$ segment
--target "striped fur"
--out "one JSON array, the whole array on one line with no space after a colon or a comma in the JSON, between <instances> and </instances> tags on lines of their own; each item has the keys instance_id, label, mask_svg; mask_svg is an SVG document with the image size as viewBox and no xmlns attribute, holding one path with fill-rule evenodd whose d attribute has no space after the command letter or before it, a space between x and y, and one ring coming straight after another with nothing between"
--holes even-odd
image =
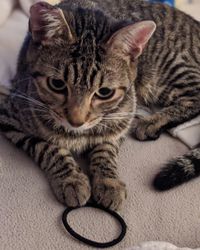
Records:
<instances>
[{"instance_id":1,"label":"striped fur","mask_svg":"<svg viewBox=\"0 0 200 250\"><path fill-rule=\"evenodd\" d=\"M119 178L117 172L117 157L121 141L129 130L133 131L135 137L141 140L154 139L164 130L198 115L200 108L199 98L200 78L199 68L200 32L200 27L199 23L181 12L161 4L151 4L137 0L96 0L92 1L82 0L67 0L55 7L38 4L38 8L48 9L44 16L33 8L30 29L20 53L17 71L10 94L0 107L0 128L3 134L17 146L27 152L46 174L52 188L58 200L69 206L77 206L84 205L92 195L95 200L105 206L115 210L119 208L126 196L126 189L124 184ZM108 41L113 41L113 34L141 20L153 20L158 28L138 59L130 60L119 47L113 51L109 50ZM133 122L136 106L136 102L147 106L158 105L161 110L144 120ZM91 185L88 177L84 174L73 157L73 153L80 153L89 149ZM104 86L116 89L112 101L101 101L97 100L91 105L93 93ZM61 93L54 92L49 88L52 79L61 80L66 84ZM37 24L50 22L51 33L46 36L46 25L38 30ZM54 34L55 19L58 26L62 25L63 33L60 27L56 27ZM57 16L49 18L50 13Z\"/></svg>"},{"instance_id":2,"label":"striped fur","mask_svg":"<svg viewBox=\"0 0 200 250\"><path fill-rule=\"evenodd\" d=\"M147 140L155 140L164 131L197 116L200 112L200 23L189 16L175 9L163 4L150 4L143 1L115 0L111 8L112 15L118 18L130 17L135 21L139 21L145 19L153 20L157 25L157 29L145 50L138 63L138 74L135 83L138 104L150 107L155 106L160 110L147 118L134 120L131 132L135 138L142 141ZM191 151L186 155L175 159L166 165L156 177L153 184L157 190L166 190L196 177L200 174L200 147ZM106 10L109 0L105 0L102 4Z\"/></svg>"},{"instance_id":3,"label":"striped fur","mask_svg":"<svg viewBox=\"0 0 200 250\"><path fill-rule=\"evenodd\" d=\"M196 177L200 176L200 148L196 148L185 155L177 158L166 165L159 174L158 174L154 180L154 186L157 190L164 191L169 189L186 182Z\"/></svg>"}]
</instances>

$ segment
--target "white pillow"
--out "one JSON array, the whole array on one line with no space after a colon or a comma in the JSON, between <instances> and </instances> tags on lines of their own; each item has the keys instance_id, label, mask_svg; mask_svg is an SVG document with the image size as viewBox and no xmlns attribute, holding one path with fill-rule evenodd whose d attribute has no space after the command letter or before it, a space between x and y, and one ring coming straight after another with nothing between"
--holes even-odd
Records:
<instances>
[{"instance_id":1,"label":"white pillow","mask_svg":"<svg viewBox=\"0 0 200 250\"><path fill-rule=\"evenodd\" d=\"M0 8L1 12L0 17L0 26L2 26L10 15L16 3L16 0L0 0Z\"/></svg>"}]
</instances>

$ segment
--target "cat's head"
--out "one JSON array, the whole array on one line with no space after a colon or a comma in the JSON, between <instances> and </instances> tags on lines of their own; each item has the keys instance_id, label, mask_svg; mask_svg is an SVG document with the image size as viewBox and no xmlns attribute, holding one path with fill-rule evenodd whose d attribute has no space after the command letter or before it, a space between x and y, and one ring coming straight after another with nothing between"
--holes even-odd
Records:
<instances>
[{"instance_id":1,"label":"cat's head","mask_svg":"<svg viewBox=\"0 0 200 250\"><path fill-rule=\"evenodd\" d=\"M151 21L145 21L133 24L129 22L119 22L107 16L99 10L79 8L69 8L64 5L52 6L44 2L40 2L32 6L30 12L30 21L29 23L31 38L26 58L29 68L29 70L33 77L40 99L50 107L56 115L57 122L68 129L77 130L83 130L91 128L98 124L103 120L108 121L110 117L124 117L123 113L131 111L130 105L126 105L129 101L133 106L134 101L132 95L131 88L137 75L137 60L155 30L155 23Z\"/></svg>"}]
</instances>

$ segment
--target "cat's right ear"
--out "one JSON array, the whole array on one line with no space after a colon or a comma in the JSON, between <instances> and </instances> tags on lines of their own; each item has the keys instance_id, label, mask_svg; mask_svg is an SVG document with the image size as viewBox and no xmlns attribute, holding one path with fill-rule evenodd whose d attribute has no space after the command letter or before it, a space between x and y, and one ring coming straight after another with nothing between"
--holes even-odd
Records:
<instances>
[{"instance_id":1,"label":"cat's right ear","mask_svg":"<svg viewBox=\"0 0 200 250\"><path fill-rule=\"evenodd\" d=\"M70 43L73 43L75 39L74 38L72 31L64 15L63 11L59 8L55 6L53 6L45 2L39 2L31 6L30 11L29 30L32 36L34 42L40 43L43 45L48 45L59 44L63 42L63 38L66 42Z\"/></svg>"},{"instance_id":2,"label":"cat's right ear","mask_svg":"<svg viewBox=\"0 0 200 250\"><path fill-rule=\"evenodd\" d=\"M122 28L113 34L107 43L107 48L109 52L120 54L123 56L129 57L133 60L137 59L142 53L149 40L153 34L156 28L156 24L152 21L142 21L134 24L129 25L123 28Z\"/></svg>"}]
</instances>

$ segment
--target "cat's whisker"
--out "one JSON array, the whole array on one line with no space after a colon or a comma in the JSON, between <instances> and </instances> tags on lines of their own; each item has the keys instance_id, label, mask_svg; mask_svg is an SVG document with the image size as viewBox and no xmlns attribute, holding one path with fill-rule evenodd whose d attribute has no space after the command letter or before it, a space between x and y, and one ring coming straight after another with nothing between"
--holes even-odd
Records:
<instances>
[{"instance_id":1,"label":"cat's whisker","mask_svg":"<svg viewBox=\"0 0 200 250\"><path fill-rule=\"evenodd\" d=\"M33 103L44 108L48 108L46 105L38 100L31 97L23 94L18 94L17 92L15 93L11 93L11 96L16 97L18 97L25 100L25 101Z\"/></svg>"},{"instance_id":2,"label":"cat's whisker","mask_svg":"<svg viewBox=\"0 0 200 250\"><path fill-rule=\"evenodd\" d=\"M27 110L30 109L32 109L36 111L37 108L37 111L42 112L47 112L54 115L55 116L57 117L55 118L59 118L57 114L51 109L46 105L38 100L26 95L22 93L23 94L17 94L17 92L10 95L14 96L24 99L28 104L29 102L30 108L27 108Z\"/></svg>"},{"instance_id":3,"label":"cat's whisker","mask_svg":"<svg viewBox=\"0 0 200 250\"><path fill-rule=\"evenodd\" d=\"M135 112L113 112L115 113L109 115L118 114L133 114Z\"/></svg>"},{"instance_id":4,"label":"cat's whisker","mask_svg":"<svg viewBox=\"0 0 200 250\"><path fill-rule=\"evenodd\" d=\"M21 109L23 110L21 111L31 111L29 112L33 111L37 111L47 113L47 110L40 108L42 109L38 108L35 108L33 105L30 110L30 108Z\"/></svg>"},{"instance_id":5,"label":"cat's whisker","mask_svg":"<svg viewBox=\"0 0 200 250\"><path fill-rule=\"evenodd\" d=\"M134 117L132 116L136 113L132 114L127 114L129 113L125 114L116 114L104 116L103 119L110 119L119 118L123 118Z\"/></svg>"},{"instance_id":6,"label":"cat's whisker","mask_svg":"<svg viewBox=\"0 0 200 250\"><path fill-rule=\"evenodd\" d=\"M112 128L106 124L102 123L98 124L102 127L104 127L110 129L112 132L113 128Z\"/></svg>"},{"instance_id":7,"label":"cat's whisker","mask_svg":"<svg viewBox=\"0 0 200 250\"><path fill-rule=\"evenodd\" d=\"M31 108L27 108L27 110L35 110L35 112L37 108L37 111L47 113L47 112L54 115L55 116L57 117L55 118L59 118L57 114L47 106L40 102L32 98L27 97L22 95L14 95L16 96L23 99L28 103L29 103L30 107Z\"/></svg>"},{"instance_id":8,"label":"cat's whisker","mask_svg":"<svg viewBox=\"0 0 200 250\"><path fill-rule=\"evenodd\" d=\"M29 78L26 78L14 81L13 82L14 84L18 83L16 84L21 83L25 81L29 81L32 80L32 77L27 77Z\"/></svg>"},{"instance_id":9,"label":"cat's whisker","mask_svg":"<svg viewBox=\"0 0 200 250\"><path fill-rule=\"evenodd\" d=\"M107 121L120 120L124 120L130 118L128 117L115 117L111 118L103 119L101 120Z\"/></svg>"},{"instance_id":10,"label":"cat's whisker","mask_svg":"<svg viewBox=\"0 0 200 250\"><path fill-rule=\"evenodd\" d=\"M132 115L114 115L112 116L107 116L103 117L103 119L107 119L120 118L128 117L132 117Z\"/></svg>"},{"instance_id":11,"label":"cat's whisker","mask_svg":"<svg viewBox=\"0 0 200 250\"><path fill-rule=\"evenodd\" d=\"M121 117L128 116L132 116L136 113L135 112L131 113L118 113L110 114L104 117L116 117L123 116Z\"/></svg>"}]
</instances>

